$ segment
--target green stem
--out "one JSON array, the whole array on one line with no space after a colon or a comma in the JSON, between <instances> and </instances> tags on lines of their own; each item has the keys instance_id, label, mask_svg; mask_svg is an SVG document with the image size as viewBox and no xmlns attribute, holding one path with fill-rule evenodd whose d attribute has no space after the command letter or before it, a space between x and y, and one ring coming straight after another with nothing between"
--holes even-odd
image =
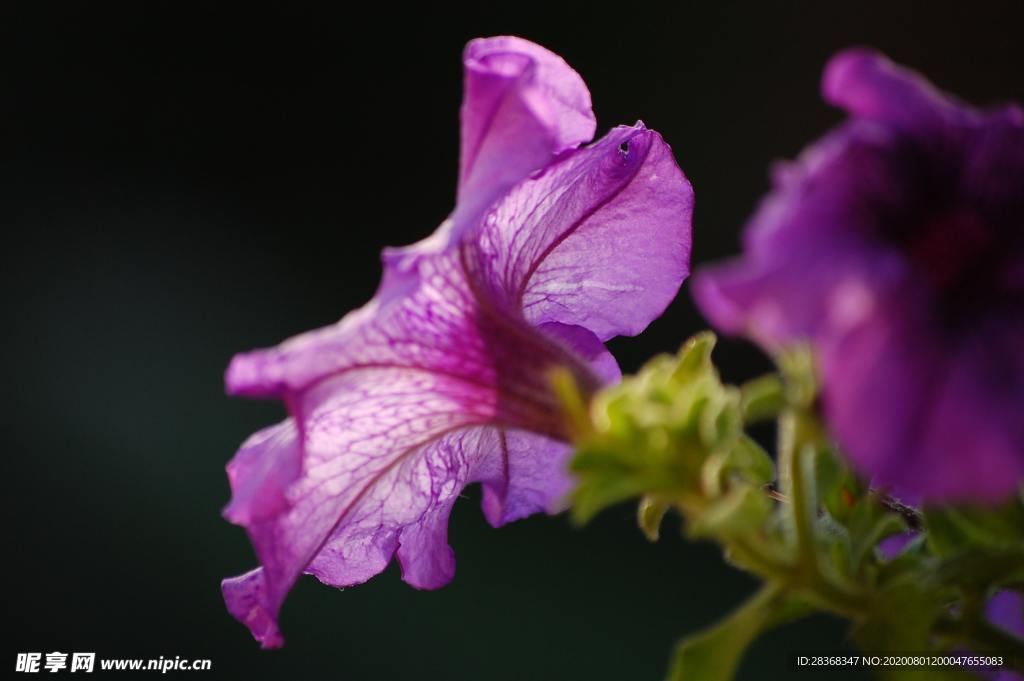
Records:
<instances>
[{"instance_id":1,"label":"green stem","mask_svg":"<svg viewBox=\"0 0 1024 681\"><path fill-rule=\"evenodd\" d=\"M729 548L742 564L768 581L787 583L792 581L794 571L792 565L778 560L762 549L757 542L751 541L745 538L737 538L729 543Z\"/></svg>"},{"instance_id":2,"label":"green stem","mask_svg":"<svg viewBox=\"0 0 1024 681\"><path fill-rule=\"evenodd\" d=\"M817 551L814 533L814 520L816 512L816 496L814 488L814 463L816 452L807 432L806 417L791 406L780 417L779 452L780 476L790 497L790 511L798 552L800 568L809 575L817 573Z\"/></svg>"},{"instance_id":3,"label":"green stem","mask_svg":"<svg viewBox=\"0 0 1024 681\"><path fill-rule=\"evenodd\" d=\"M774 583L785 589L801 593L821 608L835 614L856 620L865 616L869 609L868 595L845 589L817 574L807 574L797 565L780 561L761 548L757 542L742 538L737 538L729 542L729 548L736 560L745 567L770 583Z\"/></svg>"},{"instance_id":4,"label":"green stem","mask_svg":"<svg viewBox=\"0 0 1024 681\"><path fill-rule=\"evenodd\" d=\"M797 407L790 407L780 417L779 456L783 482L788 482L789 504L798 553L798 558L795 573L790 576L790 585L809 594L826 609L855 620L863 617L868 609L869 595L850 585L838 583L825 573L820 565L815 526L818 508L815 471L819 444L821 440L821 430L813 417Z\"/></svg>"},{"instance_id":5,"label":"green stem","mask_svg":"<svg viewBox=\"0 0 1024 681\"><path fill-rule=\"evenodd\" d=\"M814 487L814 461L816 453L812 445L801 443L799 436L793 446L791 470L792 510L801 568L808 575L818 574L818 555L814 524L817 506Z\"/></svg>"}]
</instances>

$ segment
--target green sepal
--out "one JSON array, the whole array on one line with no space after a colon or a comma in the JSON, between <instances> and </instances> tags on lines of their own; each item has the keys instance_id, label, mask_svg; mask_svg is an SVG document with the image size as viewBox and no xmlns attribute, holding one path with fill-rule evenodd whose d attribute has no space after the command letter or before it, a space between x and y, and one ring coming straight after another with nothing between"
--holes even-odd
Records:
<instances>
[{"instance_id":1,"label":"green sepal","mask_svg":"<svg viewBox=\"0 0 1024 681\"><path fill-rule=\"evenodd\" d=\"M636 496L660 489L673 487L659 466L645 466L643 461L631 460L621 449L596 445L579 449L571 465L571 470L580 477L580 483L572 495L571 519L578 524L584 524L604 508Z\"/></svg>"},{"instance_id":2,"label":"green sepal","mask_svg":"<svg viewBox=\"0 0 1024 681\"><path fill-rule=\"evenodd\" d=\"M574 521L584 523L603 508L635 496L653 495L667 505L703 507L703 497L708 493L712 499L725 493L735 477L760 483L771 479L773 471L770 457L742 434L741 395L736 387L723 385L709 357L716 339L712 333L701 333L686 342L677 356L654 357L636 374L600 392L589 405L588 422L573 427L577 452L570 466L579 483L572 496ZM571 398L573 392L563 387L561 393Z\"/></svg>"},{"instance_id":3,"label":"green sepal","mask_svg":"<svg viewBox=\"0 0 1024 681\"><path fill-rule=\"evenodd\" d=\"M648 540L653 542L658 541L661 523L670 505L649 495L642 498L638 505L638 525Z\"/></svg>"},{"instance_id":4,"label":"green sepal","mask_svg":"<svg viewBox=\"0 0 1024 681\"><path fill-rule=\"evenodd\" d=\"M676 380L683 382L693 380L714 369L710 358L716 342L715 334L710 331L703 331L693 336L684 343L679 352L677 367L673 375Z\"/></svg>"}]
</instances>

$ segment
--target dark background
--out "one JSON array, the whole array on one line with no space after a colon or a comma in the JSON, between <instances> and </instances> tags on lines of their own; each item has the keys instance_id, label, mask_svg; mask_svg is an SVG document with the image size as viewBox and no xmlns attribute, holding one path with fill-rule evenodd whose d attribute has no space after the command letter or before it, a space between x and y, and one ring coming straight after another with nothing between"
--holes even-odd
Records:
<instances>
[{"instance_id":1,"label":"dark background","mask_svg":"<svg viewBox=\"0 0 1024 681\"><path fill-rule=\"evenodd\" d=\"M460 563L454 583L437 592L418 592L401 583L394 567L366 585L339 592L304 577L282 611L287 647L264 653L223 609L218 582L256 564L243 531L218 517L229 493L222 467L247 434L281 417L280 405L225 398L221 375L231 355L333 321L371 297L379 277L378 250L427 236L453 206L463 43L476 35L520 34L559 52L584 76L592 92L600 130L640 118L664 134L696 189L695 262L735 252L739 228L766 187L769 162L791 155L840 119L817 96L820 68L833 51L857 42L874 45L977 104L1024 97L1020 3L763 3L675 2L663 9L638 3L535 10L511 2L500 9L410 11L381 2L378 16L313 5L259 9L251 3L53 3L22 0L0 9L0 226L2 237L5 558L5 667L19 651L96 651L100 657L210 657L216 678L459 679L660 679L674 638L711 622L745 597L754 583L725 565L713 546L685 544L672 523L659 544L648 544L634 528L632 507L621 507L577 531L563 518L535 517L494 532L482 521L475 489L455 508L450 535ZM740 675L749 679L789 678L787 652L843 648L843 624L823 617L777 631L753 646ZM627 371L703 327L684 287L678 301L641 337L612 343ZM717 353L730 378L744 378L766 366L755 350L733 341Z\"/></svg>"}]
</instances>

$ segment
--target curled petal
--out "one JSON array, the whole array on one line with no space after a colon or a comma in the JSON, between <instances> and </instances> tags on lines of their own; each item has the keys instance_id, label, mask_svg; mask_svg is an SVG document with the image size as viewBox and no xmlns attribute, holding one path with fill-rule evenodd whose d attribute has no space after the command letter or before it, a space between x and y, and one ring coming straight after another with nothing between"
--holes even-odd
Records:
<instances>
[{"instance_id":1,"label":"curled petal","mask_svg":"<svg viewBox=\"0 0 1024 681\"><path fill-rule=\"evenodd\" d=\"M294 421L289 419L281 423L261 430L250 437L227 466L227 471L232 492L231 502L224 511L225 517L235 524L243 525L275 516L287 508L286 490L301 474L301 451Z\"/></svg>"},{"instance_id":2,"label":"curled petal","mask_svg":"<svg viewBox=\"0 0 1024 681\"><path fill-rule=\"evenodd\" d=\"M475 480L482 483L483 490L482 509L487 520L492 526L497 527L539 512L556 513L564 510L566 498L572 488L572 481L567 470L572 448L566 443L523 431L501 429L496 432L498 447L502 457L491 461L477 472Z\"/></svg>"},{"instance_id":3,"label":"curled petal","mask_svg":"<svg viewBox=\"0 0 1024 681\"><path fill-rule=\"evenodd\" d=\"M285 643L278 626L276 609L270 612L266 605L266 591L264 583L264 571L261 567L239 576L222 580L222 593L229 613L249 628L256 640L260 642L265 649L279 648Z\"/></svg>"},{"instance_id":4,"label":"curled petal","mask_svg":"<svg viewBox=\"0 0 1024 681\"><path fill-rule=\"evenodd\" d=\"M478 276L522 308L531 323L557 322L585 327L604 340L617 335L636 335L670 303L689 270L693 191L660 135L640 125L616 128L596 144L569 154L540 175L521 183L488 214L479 238L478 266L483 273Z\"/></svg>"},{"instance_id":5,"label":"curled petal","mask_svg":"<svg viewBox=\"0 0 1024 681\"><path fill-rule=\"evenodd\" d=\"M464 96L461 111L461 147L457 219L477 215L499 196L532 172L546 165L558 153L590 140L596 127L589 92L581 77L559 56L531 42L515 37L496 37L470 41L464 52L465 75Z\"/></svg>"},{"instance_id":6,"label":"curled petal","mask_svg":"<svg viewBox=\"0 0 1024 681\"><path fill-rule=\"evenodd\" d=\"M882 254L874 254L874 259L856 251L829 248L819 250L797 270L788 260L767 259L762 262L736 261L698 272L691 287L692 295L709 321L724 333L745 335L755 340L768 350L773 351L794 340L813 338L822 333L837 333L865 322L885 299L889 298L904 280L900 267Z\"/></svg>"},{"instance_id":7,"label":"curled petal","mask_svg":"<svg viewBox=\"0 0 1024 681\"><path fill-rule=\"evenodd\" d=\"M558 322L546 322L537 326L545 335L556 340L576 356L584 360L601 384L610 384L619 381L622 377L621 370L615 359L596 335L584 327L565 324Z\"/></svg>"},{"instance_id":8,"label":"curled petal","mask_svg":"<svg viewBox=\"0 0 1024 681\"><path fill-rule=\"evenodd\" d=\"M918 73L895 64L877 51L865 48L854 48L838 53L827 63L822 82L822 93L825 100L844 109L852 115L909 130L952 124L965 124L977 119L977 112L937 89Z\"/></svg>"}]
</instances>

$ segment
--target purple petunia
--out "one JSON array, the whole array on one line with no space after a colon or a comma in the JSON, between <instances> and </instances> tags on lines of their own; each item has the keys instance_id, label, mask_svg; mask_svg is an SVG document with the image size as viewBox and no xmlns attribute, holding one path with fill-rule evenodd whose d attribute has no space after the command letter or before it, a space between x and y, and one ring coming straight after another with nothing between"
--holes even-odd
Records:
<instances>
[{"instance_id":1,"label":"purple petunia","mask_svg":"<svg viewBox=\"0 0 1024 681\"><path fill-rule=\"evenodd\" d=\"M829 62L823 80L824 98L848 111L850 119L804 152L798 161L777 168L773 192L765 199L744 234L745 255L738 261L706 270L694 279L694 298L714 325L727 332L747 334L771 351L796 340L810 340L819 362L826 419L852 463L876 481L930 501L999 501L1014 493L1024 476L1024 112L1014 104L981 112L935 90L925 80L866 49L843 51Z\"/></svg>"},{"instance_id":2,"label":"purple petunia","mask_svg":"<svg viewBox=\"0 0 1024 681\"><path fill-rule=\"evenodd\" d=\"M1021 592L1006 589L998 592L988 601L986 608L986 617L990 622L1011 635L1024 639L1024 596ZM1024 681L1024 676L1008 669L1003 669L983 675L991 681Z\"/></svg>"},{"instance_id":3,"label":"purple petunia","mask_svg":"<svg viewBox=\"0 0 1024 681\"><path fill-rule=\"evenodd\" d=\"M558 512L569 489L565 424L549 383L552 368L568 370L586 393L618 378L619 369L602 342L617 335L638 333L670 303L688 272L693 191L660 136L641 125L615 128L596 144L580 147L596 130L588 90L579 75L554 53L515 37L474 40L466 47L459 184L455 211L431 237L412 246L383 252L384 276L373 300L334 325L297 336L275 348L237 355L225 375L230 394L282 399L291 417L250 437L227 467L233 495L225 517L247 529L262 567L222 583L227 607L268 648L283 644L276 620L286 594L303 571L337 587L360 583L381 572L395 555L407 583L419 588L439 588L452 578L455 563L446 535L451 506L467 483L481 482L485 517L494 527L539 511Z\"/></svg>"}]
</instances>

